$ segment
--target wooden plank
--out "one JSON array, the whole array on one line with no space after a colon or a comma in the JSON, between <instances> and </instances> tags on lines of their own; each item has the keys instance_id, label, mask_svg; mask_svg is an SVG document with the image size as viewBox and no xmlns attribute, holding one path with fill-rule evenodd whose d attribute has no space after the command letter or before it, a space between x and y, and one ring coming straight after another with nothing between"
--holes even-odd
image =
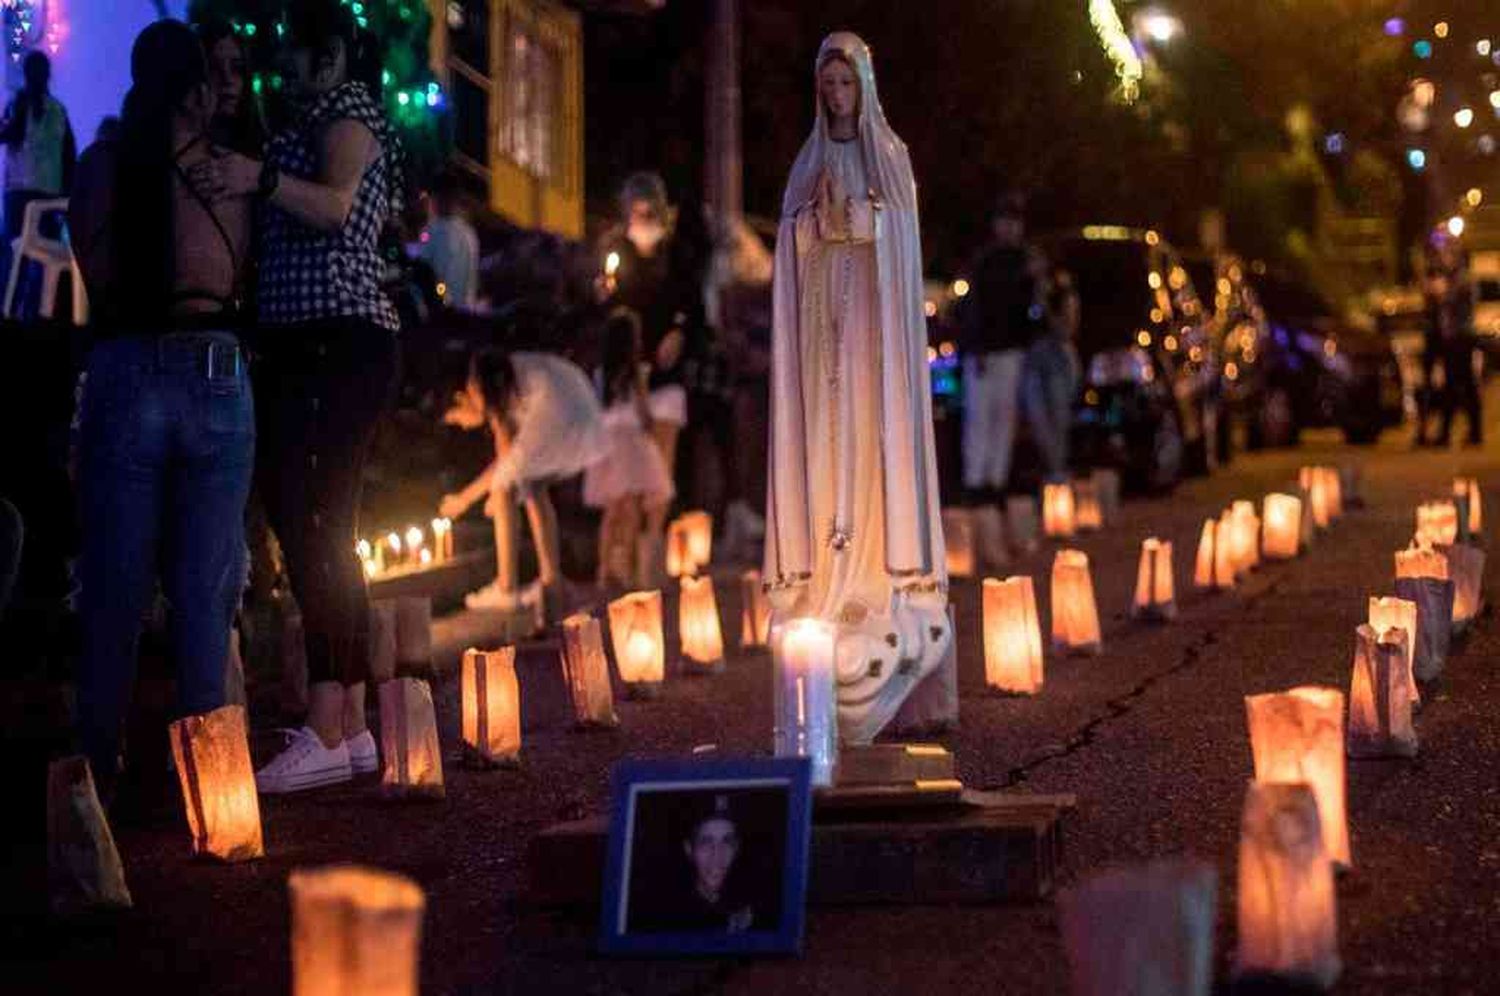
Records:
<instances>
[{"instance_id":1,"label":"wooden plank","mask_svg":"<svg viewBox=\"0 0 1500 996\"><path fill-rule=\"evenodd\" d=\"M837 781L839 786L905 784L926 781L952 780L955 776L954 756L940 745L916 744L877 744L857 747L847 747L840 751Z\"/></svg>"},{"instance_id":2,"label":"wooden plank","mask_svg":"<svg viewBox=\"0 0 1500 996\"><path fill-rule=\"evenodd\" d=\"M971 804L960 803L942 808L885 810L877 817L844 814L814 822L809 874L809 903L816 905L857 905L986 904L1035 901L1049 896L1056 884L1061 854L1061 815L1065 807L1017 796ZM594 906L598 903L606 849L607 819L603 816L551 826L530 841L523 902L544 907Z\"/></svg>"}]
</instances>

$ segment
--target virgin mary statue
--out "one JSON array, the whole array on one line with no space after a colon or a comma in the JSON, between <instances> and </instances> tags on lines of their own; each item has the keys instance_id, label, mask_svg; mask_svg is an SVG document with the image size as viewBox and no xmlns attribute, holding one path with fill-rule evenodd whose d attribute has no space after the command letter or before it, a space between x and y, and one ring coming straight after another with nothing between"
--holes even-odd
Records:
<instances>
[{"instance_id":1,"label":"virgin mary statue","mask_svg":"<svg viewBox=\"0 0 1500 996\"><path fill-rule=\"evenodd\" d=\"M764 569L776 624L802 617L821 618L837 627L836 693L841 735L846 743L866 743L890 723L925 679L946 704L927 708L924 720L955 720L956 697L935 686L951 689L952 647L934 446L916 190L907 149L886 121L877 93L869 48L858 36L840 31L823 40L816 62L817 119L787 179L775 258L770 476Z\"/></svg>"}]
</instances>

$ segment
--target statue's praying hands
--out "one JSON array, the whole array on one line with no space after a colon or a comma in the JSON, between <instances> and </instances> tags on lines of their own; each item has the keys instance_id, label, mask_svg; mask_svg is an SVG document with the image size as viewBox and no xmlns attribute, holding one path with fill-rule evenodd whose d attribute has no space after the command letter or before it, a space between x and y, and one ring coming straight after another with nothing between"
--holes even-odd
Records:
<instances>
[{"instance_id":1,"label":"statue's praying hands","mask_svg":"<svg viewBox=\"0 0 1500 996\"><path fill-rule=\"evenodd\" d=\"M845 240L849 237L848 224L848 197L838 179L826 168L821 172L817 185L817 194L815 205L818 221L819 230L823 238L833 241Z\"/></svg>"}]
</instances>

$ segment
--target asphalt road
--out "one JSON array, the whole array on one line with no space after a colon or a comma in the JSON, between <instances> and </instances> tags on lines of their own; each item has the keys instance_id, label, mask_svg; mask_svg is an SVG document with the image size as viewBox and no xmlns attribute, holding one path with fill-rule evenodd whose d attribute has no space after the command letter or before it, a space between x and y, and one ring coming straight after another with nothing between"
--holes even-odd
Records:
<instances>
[{"instance_id":1,"label":"asphalt road","mask_svg":"<svg viewBox=\"0 0 1500 996\"><path fill-rule=\"evenodd\" d=\"M604 807L609 764L621 757L679 753L710 742L729 752L763 752L770 741L770 667L765 656L735 656L720 677L672 679L658 702L621 702L619 733L577 734L565 729L554 644L535 644L521 653L526 725L523 770L480 774L449 766L445 803L391 807L367 784L263 802L267 858L230 867L193 862L178 818L117 828L136 911L116 922L86 929L49 927L16 913L5 920L5 939L17 946L0 987L8 992L89 993L128 982L143 992L243 994L285 993L289 986L287 873L300 866L353 861L399 870L417 878L429 896L421 966L424 993L962 993L1065 994L1068 975L1053 905L813 911L802 957L763 961L609 961L593 956L591 926L517 907L526 841L543 826ZM1312 682L1347 688L1353 640L1369 595L1391 591L1392 552L1407 542L1417 501L1446 492L1455 472L1478 477L1500 517L1500 451L1414 452L1393 432L1378 449L1348 449L1315 432L1300 450L1242 456L1229 470L1184 485L1172 497L1128 502L1118 522L1076 543L1090 554L1105 632L1102 657L1047 661L1046 690L1036 699L998 699L983 695L976 583L959 582L961 729L946 739L967 785L1079 797L1065 830L1065 877L1073 879L1112 864L1177 853L1201 856L1220 870L1217 975L1225 992L1232 965L1237 834L1244 786L1252 771L1242 696ZM1451 659L1444 681L1417 721L1422 753L1413 761L1356 761L1348 769L1353 870L1339 881L1339 932L1345 971L1337 993L1495 993L1500 958L1500 637L1488 615ZM1200 522L1233 500L1283 488L1302 463L1351 461L1363 464L1366 507L1352 511L1297 561L1265 567L1234 593L1207 595L1184 589ZM1136 624L1126 616L1140 540L1152 534L1175 541L1180 614L1170 625ZM1012 566L1037 577L1044 621L1050 547ZM473 618L444 622L438 636L450 647L483 634ZM451 680L439 696L447 746L456 741L456 696ZM737 619L738 595L727 567L718 586L724 619Z\"/></svg>"}]
</instances>

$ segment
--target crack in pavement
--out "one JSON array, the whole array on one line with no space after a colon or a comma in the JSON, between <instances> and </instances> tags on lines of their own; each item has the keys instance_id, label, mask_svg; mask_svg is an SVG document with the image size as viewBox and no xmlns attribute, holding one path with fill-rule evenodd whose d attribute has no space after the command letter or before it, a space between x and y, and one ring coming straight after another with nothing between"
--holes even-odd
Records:
<instances>
[{"instance_id":1,"label":"crack in pavement","mask_svg":"<svg viewBox=\"0 0 1500 996\"><path fill-rule=\"evenodd\" d=\"M1055 760L1071 756L1092 745L1098 732L1105 724L1129 714L1136 703L1155 685L1190 668L1199 661L1205 649L1219 642L1219 628L1208 630L1186 648L1176 662L1164 669L1149 675L1125 692L1105 701L1103 712L1092 717L1077 728L1060 744L1047 745L1032 753L1026 760L1010 769L1002 781L986 790L1007 790L1025 782L1036 769ZM1285 580L1284 576L1268 583L1265 588L1245 599L1242 609L1248 609L1278 590Z\"/></svg>"}]
</instances>

